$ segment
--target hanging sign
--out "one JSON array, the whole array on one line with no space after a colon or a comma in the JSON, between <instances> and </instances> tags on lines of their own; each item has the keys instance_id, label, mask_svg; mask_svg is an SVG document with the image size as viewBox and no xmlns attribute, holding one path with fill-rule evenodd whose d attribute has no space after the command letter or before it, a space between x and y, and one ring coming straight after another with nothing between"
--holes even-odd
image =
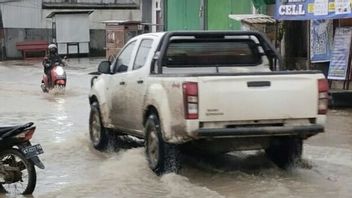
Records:
<instances>
[{"instance_id":1,"label":"hanging sign","mask_svg":"<svg viewBox=\"0 0 352 198\"><path fill-rule=\"evenodd\" d=\"M313 20L310 24L310 59L312 63L326 62L330 62L331 53L333 42L333 25L332 20Z\"/></svg>"},{"instance_id":2,"label":"hanging sign","mask_svg":"<svg viewBox=\"0 0 352 198\"><path fill-rule=\"evenodd\" d=\"M337 28L335 34L333 48L331 60L329 68L328 77L328 79L335 80L346 80L349 63L350 53L352 34L352 28L342 27L344 28Z\"/></svg>"},{"instance_id":3,"label":"hanging sign","mask_svg":"<svg viewBox=\"0 0 352 198\"><path fill-rule=\"evenodd\" d=\"M276 0L276 7L275 18L279 20L305 20L326 19L349 18L352 18L352 10L351 6L352 4L352 0Z\"/></svg>"}]
</instances>

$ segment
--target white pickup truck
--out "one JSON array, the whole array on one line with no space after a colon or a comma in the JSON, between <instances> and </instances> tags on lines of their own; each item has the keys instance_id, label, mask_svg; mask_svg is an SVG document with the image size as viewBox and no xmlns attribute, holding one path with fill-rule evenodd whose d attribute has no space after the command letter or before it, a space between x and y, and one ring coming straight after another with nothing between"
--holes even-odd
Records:
<instances>
[{"instance_id":1,"label":"white pickup truck","mask_svg":"<svg viewBox=\"0 0 352 198\"><path fill-rule=\"evenodd\" d=\"M328 83L319 71L276 71L275 62L280 59L273 47L262 34L255 32L164 32L145 34L135 37L127 43L113 62L103 61L99 66L95 77L93 77L89 97L91 107L90 120L90 136L95 149L104 150L108 145L111 134L128 135L144 139L147 159L150 167L155 173L160 174L171 171L177 171L180 166L180 150L191 149L208 152L214 154L240 150L264 149L268 157L280 167L285 168L295 164L302 154L302 140L324 131L324 126L328 102Z\"/></svg>"}]
</instances>

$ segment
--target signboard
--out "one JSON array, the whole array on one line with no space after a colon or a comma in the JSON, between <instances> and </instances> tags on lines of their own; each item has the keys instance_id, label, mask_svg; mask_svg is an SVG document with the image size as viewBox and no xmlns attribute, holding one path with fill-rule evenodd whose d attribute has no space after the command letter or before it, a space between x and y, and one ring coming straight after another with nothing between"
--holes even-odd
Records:
<instances>
[{"instance_id":1,"label":"signboard","mask_svg":"<svg viewBox=\"0 0 352 198\"><path fill-rule=\"evenodd\" d=\"M276 7L275 18L279 20L304 20L325 19L352 18L352 10L351 6L352 4L352 0L276 0Z\"/></svg>"},{"instance_id":2,"label":"signboard","mask_svg":"<svg viewBox=\"0 0 352 198\"><path fill-rule=\"evenodd\" d=\"M327 62L329 62L331 57L331 53L333 42L333 24L332 20L313 20L310 24L310 59L312 63Z\"/></svg>"},{"instance_id":3,"label":"signboard","mask_svg":"<svg viewBox=\"0 0 352 198\"><path fill-rule=\"evenodd\" d=\"M328 79L337 80L346 80L349 63L351 43L352 35L352 28L342 27L344 28L337 28L335 34L334 40L334 44L328 75Z\"/></svg>"}]
</instances>

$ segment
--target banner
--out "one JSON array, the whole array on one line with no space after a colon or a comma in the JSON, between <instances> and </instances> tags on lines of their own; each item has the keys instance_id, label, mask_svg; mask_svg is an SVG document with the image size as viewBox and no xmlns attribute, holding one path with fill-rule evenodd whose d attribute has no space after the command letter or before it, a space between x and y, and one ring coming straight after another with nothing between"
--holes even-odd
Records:
<instances>
[{"instance_id":1,"label":"banner","mask_svg":"<svg viewBox=\"0 0 352 198\"><path fill-rule=\"evenodd\" d=\"M331 61L330 63L328 75L328 79L337 80L346 80L348 68L349 66L350 53L352 34L352 28L348 28L344 27L345 28L337 28L335 33L334 42L334 47L332 53Z\"/></svg>"},{"instance_id":2,"label":"banner","mask_svg":"<svg viewBox=\"0 0 352 198\"><path fill-rule=\"evenodd\" d=\"M279 20L308 20L327 19L348 18L352 18L352 10L351 6L352 4L352 0L276 0L275 13L275 18Z\"/></svg>"},{"instance_id":3,"label":"banner","mask_svg":"<svg viewBox=\"0 0 352 198\"><path fill-rule=\"evenodd\" d=\"M331 53L333 42L333 24L332 20L313 20L310 24L310 59L312 63L327 62L329 62L331 57Z\"/></svg>"}]
</instances>

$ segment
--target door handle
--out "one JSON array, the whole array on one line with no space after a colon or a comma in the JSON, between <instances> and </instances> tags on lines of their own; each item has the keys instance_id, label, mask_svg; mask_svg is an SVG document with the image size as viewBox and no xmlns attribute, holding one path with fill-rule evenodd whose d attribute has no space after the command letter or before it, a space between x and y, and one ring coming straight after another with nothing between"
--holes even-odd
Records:
<instances>
[{"instance_id":1,"label":"door handle","mask_svg":"<svg viewBox=\"0 0 352 198\"><path fill-rule=\"evenodd\" d=\"M269 87L271 86L271 82L269 81L249 81L251 82L247 82L247 86L250 87Z\"/></svg>"},{"instance_id":2,"label":"door handle","mask_svg":"<svg viewBox=\"0 0 352 198\"><path fill-rule=\"evenodd\" d=\"M139 84L143 84L144 81L142 80L138 80L137 83Z\"/></svg>"},{"instance_id":3,"label":"door handle","mask_svg":"<svg viewBox=\"0 0 352 198\"><path fill-rule=\"evenodd\" d=\"M122 85L125 85L125 82L123 81L118 84Z\"/></svg>"}]
</instances>

